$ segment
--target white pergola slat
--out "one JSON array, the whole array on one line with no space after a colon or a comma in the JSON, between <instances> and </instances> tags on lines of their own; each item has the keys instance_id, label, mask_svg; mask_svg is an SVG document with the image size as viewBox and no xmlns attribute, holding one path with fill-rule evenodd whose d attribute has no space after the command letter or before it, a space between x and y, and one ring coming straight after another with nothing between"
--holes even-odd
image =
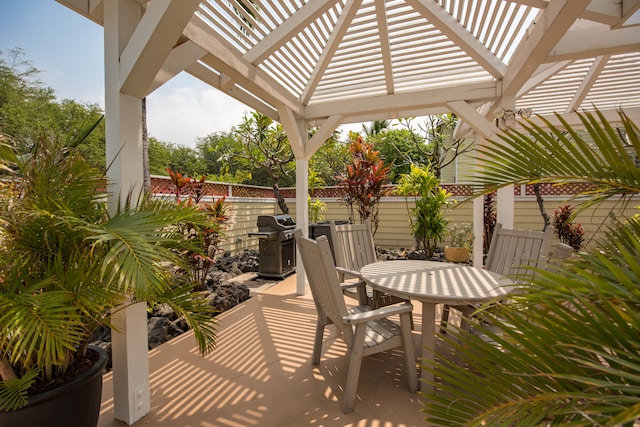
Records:
<instances>
[{"instance_id":1,"label":"white pergola slat","mask_svg":"<svg viewBox=\"0 0 640 427\"><path fill-rule=\"evenodd\" d=\"M528 108L556 123L553 113L564 114L569 122L575 122L575 111L597 107L610 119L616 120L615 110L622 108L632 118L640 121L640 0L155 0L56 0L105 28L105 53L107 158L116 160L110 170L113 194L141 187L141 99L183 71L283 124L297 158L297 222L304 231L307 224L306 179L309 158L335 128L341 124L452 112L462 118L458 131L484 145L497 130L492 113L497 106L516 111ZM130 337L143 337L147 328L136 323L143 313L124 314L122 341L113 351L118 357L116 401L116 417L132 424L149 408L148 380L143 379L145 346ZM499 196L504 222L513 219L508 189ZM304 292L304 275L299 273L298 292ZM315 136L307 141L307 129L318 126ZM474 206L474 215L482 215L481 206Z\"/></svg>"}]
</instances>

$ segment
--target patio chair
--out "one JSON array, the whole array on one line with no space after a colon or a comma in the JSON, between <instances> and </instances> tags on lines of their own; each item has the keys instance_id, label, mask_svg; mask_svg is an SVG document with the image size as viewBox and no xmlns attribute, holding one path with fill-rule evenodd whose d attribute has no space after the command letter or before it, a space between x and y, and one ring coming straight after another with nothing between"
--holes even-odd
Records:
<instances>
[{"instance_id":1,"label":"patio chair","mask_svg":"<svg viewBox=\"0 0 640 427\"><path fill-rule=\"evenodd\" d=\"M377 261L375 246L369 223L359 224L346 224L336 225L334 221L330 221L330 229L333 246L334 256L340 281L344 282L349 279L359 278L361 268L367 265ZM355 294L354 289L345 289L345 295L357 299L361 305L369 305L376 308L409 301L398 297L366 287L360 286Z\"/></svg>"},{"instance_id":2,"label":"patio chair","mask_svg":"<svg viewBox=\"0 0 640 427\"><path fill-rule=\"evenodd\" d=\"M354 408L356 391L363 357L400 347L404 347L407 369L408 387L411 392L415 392L418 387L415 353L409 315L412 310L412 305L407 303L376 309L364 304L347 310L335 266L326 235L314 240L303 237L301 230L295 230L295 236L299 251L318 314L312 359L312 364L317 365L320 361L325 326L333 323L341 333L348 348L349 364L342 408L343 413L351 412ZM386 318L393 315L400 315L400 326ZM344 286L362 286L363 282L359 281L347 284Z\"/></svg>"},{"instance_id":3,"label":"patio chair","mask_svg":"<svg viewBox=\"0 0 640 427\"><path fill-rule=\"evenodd\" d=\"M549 226L545 232L530 230L504 229L499 222L495 228L489 248L484 268L489 271L517 278L516 283L520 282L528 276L531 277L534 273L531 268L544 269L546 264L552 237L552 230ZM478 307L474 305L452 306L461 312L464 316L469 317ZM448 321L450 306L444 305L441 320L441 333L445 333L445 329ZM464 320L461 328L467 327Z\"/></svg>"}]
</instances>

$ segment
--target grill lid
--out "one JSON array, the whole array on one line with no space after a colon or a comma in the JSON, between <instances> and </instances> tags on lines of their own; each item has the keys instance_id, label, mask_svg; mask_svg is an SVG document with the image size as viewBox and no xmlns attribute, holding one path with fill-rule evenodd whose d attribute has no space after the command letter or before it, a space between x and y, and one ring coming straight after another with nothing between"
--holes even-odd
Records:
<instances>
[{"instance_id":1,"label":"grill lid","mask_svg":"<svg viewBox=\"0 0 640 427\"><path fill-rule=\"evenodd\" d=\"M260 231L280 231L291 230L295 228L296 224L291 215L284 214L282 215L262 215L258 216L257 222L257 226Z\"/></svg>"}]
</instances>

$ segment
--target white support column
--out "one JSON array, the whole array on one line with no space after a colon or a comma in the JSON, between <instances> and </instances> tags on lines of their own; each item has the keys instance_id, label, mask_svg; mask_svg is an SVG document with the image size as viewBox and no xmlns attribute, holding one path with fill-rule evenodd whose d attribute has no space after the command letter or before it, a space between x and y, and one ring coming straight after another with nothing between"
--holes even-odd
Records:
<instances>
[{"instance_id":1,"label":"white support column","mask_svg":"<svg viewBox=\"0 0 640 427\"><path fill-rule=\"evenodd\" d=\"M503 228L510 229L514 228L514 211L515 207L514 186L511 185L501 188L497 192L497 222L502 224Z\"/></svg>"},{"instance_id":2,"label":"white support column","mask_svg":"<svg viewBox=\"0 0 640 427\"><path fill-rule=\"evenodd\" d=\"M114 417L130 425L140 419L150 411L150 397L148 351L147 317L146 302L140 302L126 307L113 316L112 345L114 400Z\"/></svg>"},{"instance_id":3,"label":"white support column","mask_svg":"<svg viewBox=\"0 0 640 427\"><path fill-rule=\"evenodd\" d=\"M107 172L109 197L108 202L111 213L115 210L119 201L124 201L129 192L136 200L142 188L143 179L142 146L142 106L141 99L121 93L120 68L120 56L140 20L142 13L139 2L133 0L104 0L105 83L106 157L109 168ZM146 303L142 302L133 305L119 311L112 319L115 326L112 337L114 400L114 417L131 425L150 411L148 347L146 312Z\"/></svg>"},{"instance_id":4,"label":"white support column","mask_svg":"<svg viewBox=\"0 0 640 427\"><path fill-rule=\"evenodd\" d=\"M296 207L297 217L296 219L298 227L302 230L304 236L308 237L309 220L308 219L308 169L309 159L298 158L296 161ZM306 277L299 252L297 254L297 265L296 263L297 274L296 293L299 295L305 295L307 290Z\"/></svg>"},{"instance_id":5,"label":"white support column","mask_svg":"<svg viewBox=\"0 0 640 427\"><path fill-rule=\"evenodd\" d=\"M474 235L473 246L473 266L482 269L483 265L483 246L484 237L483 239L484 231L484 197L478 197L473 200L473 231Z\"/></svg>"},{"instance_id":6,"label":"white support column","mask_svg":"<svg viewBox=\"0 0 640 427\"><path fill-rule=\"evenodd\" d=\"M309 148L308 133L308 126L306 121L296 118L292 110L285 105L279 105L278 110L280 120L286 133L293 152L296 158L296 220L297 228L301 229L304 236L307 237L309 224L308 213L308 172L309 160L313 153ZM297 276L296 293L303 296L307 292L306 276L300 255L297 252L296 267Z\"/></svg>"},{"instance_id":7,"label":"white support column","mask_svg":"<svg viewBox=\"0 0 640 427\"><path fill-rule=\"evenodd\" d=\"M496 206L497 212L497 222L502 224L503 228L512 229L514 226L514 211L515 207L514 188L513 184L497 190ZM513 128L515 125L516 112L515 114L515 96L503 96L501 99L501 105L505 110L505 115L503 118L503 127Z\"/></svg>"}]
</instances>

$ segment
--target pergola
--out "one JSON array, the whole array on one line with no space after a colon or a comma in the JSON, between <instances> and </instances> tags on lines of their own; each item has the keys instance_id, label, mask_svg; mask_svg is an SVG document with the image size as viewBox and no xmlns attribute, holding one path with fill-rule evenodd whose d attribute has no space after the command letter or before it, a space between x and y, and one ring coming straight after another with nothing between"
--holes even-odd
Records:
<instances>
[{"instance_id":1,"label":"pergola","mask_svg":"<svg viewBox=\"0 0 640 427\"><path fill-rule=\"evenodd\" d=\"M309 159L340 124L452 112L462 120L457 135L475 138L475 144L485 144L501 126L514 126L516 115L540 114L552 119L551 113L559 113L575 124L575 111L597 107L615 121L620 107L633 119L640 119L640 0L206 0L56 0L104 27L107 162L114 162L109 171L113 194L139 190L142 184L141 100L180 72L186 72L284 125L297 161L297 224L307 230L307 176ZM149 390L144 307L133 307L118 317L122 323L113 340L116 417L130 424L149 412ZM498 194L499 220L507 227L513 224L513 191L508 190ZM475 203L474 224L481 228L482 204ZM304 292L304 274L298 274L298 292ZM307 129L317 127L314 137L307 139Z\"/></svg>"}]
</instances>

